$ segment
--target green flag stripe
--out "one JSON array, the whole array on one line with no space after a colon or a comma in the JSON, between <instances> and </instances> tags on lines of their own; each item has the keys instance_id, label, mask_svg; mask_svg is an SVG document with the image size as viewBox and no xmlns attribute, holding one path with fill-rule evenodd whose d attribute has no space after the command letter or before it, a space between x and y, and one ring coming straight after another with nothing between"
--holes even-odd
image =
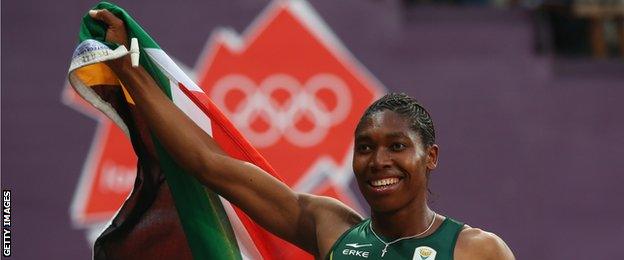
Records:
<instances>
[{"instance_id":1,"label":"green flag stripe","mask_svg":"<svg viewBox=\"0 0 624 260\"><path fill-rule=\"evenodd\" d=\"M192 253L195 259L241 259L241 255L231 226L218 197L215 193L206 189L196 180L179 167L165 150L157 139L152 136L159 158L159 162L171 191L179 217ZM101 2L93 9L107 9L125 22L129 38L136 37L141 48L140 63L150 74L167 96L171 99L171 91L168 79L148 57L143 48L160 48L150 36L122 9L112 4L105 2ZM106 26L102 23L92 19L87 15L83 18L83 22L79 36L80 41L92 39L104 42ZM107 44L112 48L117 47L112 44Z\"/></svg>"},{"instance_id":2,"label":"green flag stripe","mask_svg":"<svg viewBox=\"0 0 624 260\"><path fill-rule=\"evenodd\" d=\"M176 206L192 252L195 259L241 259L241 255L230 225L222 205L215 193L207 190L195 179L185 174L158 142L156 145L161 165L170 188L175 200Z\"/></svg>"}]
</instances>

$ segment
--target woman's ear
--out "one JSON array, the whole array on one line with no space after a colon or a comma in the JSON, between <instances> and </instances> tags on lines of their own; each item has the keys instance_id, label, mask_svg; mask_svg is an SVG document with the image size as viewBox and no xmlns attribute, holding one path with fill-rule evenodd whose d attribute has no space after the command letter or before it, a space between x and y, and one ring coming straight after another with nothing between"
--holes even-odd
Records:
<instances>
[{"instance_id":1,"label":"woman's ear","mask_svg":"<svg viewBox=\"0 0 624 260\"><path fill-rule=\"evenodd\" d=\"M427 148L426 155L427 157L426 166L429 171L433 170L437 167L438 161L439 148L438 145L434 144Z\"/></svg>"}]
</instances>

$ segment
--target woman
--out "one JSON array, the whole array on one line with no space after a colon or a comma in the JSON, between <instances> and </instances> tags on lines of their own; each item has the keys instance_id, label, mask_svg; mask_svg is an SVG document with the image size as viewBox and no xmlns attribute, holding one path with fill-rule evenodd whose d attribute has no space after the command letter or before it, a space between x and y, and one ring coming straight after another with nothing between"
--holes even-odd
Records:
<instances>
[{"instance_id":1,"label":"woman","mask_svg":"<svg viewBox=\"0 0 624 260\"><path fill-rule=\"evenodd\" d=\"M132 68L128 56L107 63L126 87L135 101L138 110L175 160L202 183L242 209L258 223L271 232L309 252L317 258L338 259L380 258L391 259L411 258L416 259L514 259L512 253L502 240L492 233L469 227L432 211L427 204L427 184L429 173L437 167L438 147L435 143L435 132L429 114L411 98L402 94L390 94L375 102L363 115L356 129L353 167L360 190L371 207L371 218L366 220L344 204L332 198L297 193L256 166L226 156L214 141L170 102L143 68ZM108 25L106 41L127 45L127 35L123 22L107 10L93 10L90 15Z\"/></svg>"}]
</instances>

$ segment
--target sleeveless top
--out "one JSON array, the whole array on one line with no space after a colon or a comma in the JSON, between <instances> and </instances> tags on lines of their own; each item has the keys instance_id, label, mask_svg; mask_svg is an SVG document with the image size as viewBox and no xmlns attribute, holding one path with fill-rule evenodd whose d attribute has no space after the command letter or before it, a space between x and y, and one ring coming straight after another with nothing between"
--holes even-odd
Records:
<instances>
[{"instance_id":1,"label":"sleeveless top","mask_svg":"<svg viewBox=\"0 0 624 260\"><path fill-rule=\"evenodd\" d=\"M402 259L425 260L452 260L455 246L458 236L464 225L464 224L448 217L442 223L432 234L424 237L418 238L405 239L391 244L386 247L384 243L379 240L380 237L384 242L390 242L394 240L382 236L378 234L379 238L374 234L371 228L371 219L366 219L345 232L341 236L332 247L326 258L328 260L359 259Z\"/></svg>"}]
</instances>

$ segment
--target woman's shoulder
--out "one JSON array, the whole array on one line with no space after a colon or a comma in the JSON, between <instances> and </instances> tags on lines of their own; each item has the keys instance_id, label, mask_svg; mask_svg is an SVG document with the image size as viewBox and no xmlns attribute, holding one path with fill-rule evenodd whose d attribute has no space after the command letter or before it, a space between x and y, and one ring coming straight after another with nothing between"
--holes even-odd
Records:
<instances>
[{"instance_id":1,"label":"woman's shoulder","mask_svg":"<svg viewBox=\"0 0 624 260\"><path fill-rule=\"evenodd\" d=\"M515 259L510 249L504 241L496 234L477 228L475 228L465 225L461 232L460 231L454 253L454 258L458 260L473 259Z\"/></svg>"},{"instance_id":2,"label":"woman's shoulder","mask_svg":"<svg viewBox=\"0 0 624 260\"><path fill-rule=\"evenodd\" d=\"M363 221L363 217L345 204L333 198L302 193L299 194L300 202L303 206L304 210L303 214L307 214L311 215L315 226L315 234L306 234L309 236L315 236L318 254L317 257L322 257L326 256L338 239L346 232Z\"/></svg>"}]
</instances>

